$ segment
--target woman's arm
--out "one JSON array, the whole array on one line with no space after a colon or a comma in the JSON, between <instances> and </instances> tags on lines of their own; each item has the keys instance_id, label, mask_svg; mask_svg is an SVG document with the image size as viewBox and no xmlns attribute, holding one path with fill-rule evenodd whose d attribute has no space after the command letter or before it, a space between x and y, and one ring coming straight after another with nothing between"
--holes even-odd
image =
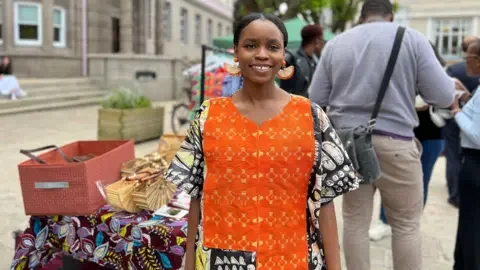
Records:
<instances>
[{"instance_id":1,"label":"woman's arm","mask_svg":"<svg viewBox=\"0 0 480 270\"><path fill-rule=\"evenodd\" d=\"M185 270L194 270L195 268L196 257L195 250L195 243L200 217L200 199L196 199L192 198L190 203L190 207L188 217L187 241L185 266Z\"/></svg>"},{"instance_id":2,"label":"woman's arm","mask_svg":"<svg viewBox=\"0 0 480 270\"><path fill-rule=\"evenodd\" d=\"M452 111L454 115L456 121L461 130L469 139L473 141L478 145L480 145L480 110L476 107L478 106L479 96L475 95L467 104L466 107L469 107L472 115L468 115L464 113L461 109L457 108Z\"/></svg>"},{"instance_id":3,"label":"woman's arm","mask_svg":"<svg viewBox=\"0 0 480 270\"><path fill-rule=\"evenodd\" d=\"M322 206L320 212L319 221L320 233L321 233L325 258L328 270L337 270L341 269L340 249L339 244L337 223L334 205L333 201L329 203Z\"/></svg>"}]
</instances>

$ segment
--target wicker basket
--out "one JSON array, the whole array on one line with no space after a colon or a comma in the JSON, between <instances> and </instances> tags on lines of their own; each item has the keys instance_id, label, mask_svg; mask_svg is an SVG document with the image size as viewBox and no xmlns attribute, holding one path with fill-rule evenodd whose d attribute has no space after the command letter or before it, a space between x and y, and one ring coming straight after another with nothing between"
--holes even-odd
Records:
<instances>
[{"instance_id":1,"label":"wicker basket","mask_svg":"<svg viewBox=\"0 0 480 270\"><path fill-rule=\"evenodd\" d=\"M172 134L164 134L160 139L158 150L159 153L165 157L166 161L170 164L176 154L180 149L181 145L183 142L185 138L185 136Z\"/></svg>"},{"instance_id":2,"label":"wicker basket","mask_svg":"<svg viewBox=\"0 0 480 270\"><path fill-rule=\"evenodd\" d=\"M107 202L112 206L119 209L132 213L136 213L142 210L138 207L133 199L133 193L136 188L137 182L136 181L120 180L106 187L106 192Z\"/></svg>"},{"instance_id":3,"label":"wicker basket","mask_svg":"<svg viewBox=\"0 0 480 270\"><path fill-rule=\"evenodd\" d=\"M163 177L159 177L155 180L145 183L141 184L133 193L133 200L136 204L138 208L144 209L146 210L155 211L164 205L168 204L174 193L176 189L175 185L171 183L166 181Z\"/></svg>"}]
</instances>

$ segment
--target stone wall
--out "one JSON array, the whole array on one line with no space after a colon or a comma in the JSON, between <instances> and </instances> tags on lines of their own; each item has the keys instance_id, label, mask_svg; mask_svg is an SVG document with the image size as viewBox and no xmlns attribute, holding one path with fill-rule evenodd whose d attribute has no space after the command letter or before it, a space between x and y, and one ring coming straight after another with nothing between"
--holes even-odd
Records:
<instances>
[{"instance_id":1,"label":"stone wall","mask_svg":"<svg viewBox=\"0 0 480 270\"><path fill-rule=\"evenodd\" d=\"M173 58L163 56L108 54L93 54L89 56L89 77L100 85L108 89L114 89L120 87L137 88L142 90L148 97L154 101L164 101L177 99L181 94L184 79L181 72L188 66L181 61ZM156 74L156 79L137 79L135 75L139 71L150 71Z\"/></svg>"}]
</instances>

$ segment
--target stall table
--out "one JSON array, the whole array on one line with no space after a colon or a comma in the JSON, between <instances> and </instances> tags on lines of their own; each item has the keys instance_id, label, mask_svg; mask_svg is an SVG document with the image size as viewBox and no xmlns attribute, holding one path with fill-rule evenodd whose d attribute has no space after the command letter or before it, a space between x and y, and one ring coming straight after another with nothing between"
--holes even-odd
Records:
<instances>
[{"instance_id":1,"label":"stall table","mask_svg":"<svg viewBox=\"0 0 480 270\"><path fill-rule=\"evenodd\" d=\"M41 269L60 251L79 260L91 262L103 267L115 269L180 269L186 246L187 224L187 219L175 220L163 217L154 217L151 212L145 211L135 214L116 212L109 206L104 206L95 213L89 216L45 216L41 217L31 216L29 226L21 235L16 247L11 269Z\"/></svg>"}]
</instances>

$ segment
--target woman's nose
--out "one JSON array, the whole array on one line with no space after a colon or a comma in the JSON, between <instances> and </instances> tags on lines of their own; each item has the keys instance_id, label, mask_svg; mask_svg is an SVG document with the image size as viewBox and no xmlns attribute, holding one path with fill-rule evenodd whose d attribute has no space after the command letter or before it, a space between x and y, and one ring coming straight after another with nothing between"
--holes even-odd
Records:
<instances>
[{"instance_id":1,"label":"woman's nose","mask_svg":"<svg viewBox=\"0 0 480 270\"><path fill-rule=\"evenodd\" d=\"M268 59L268 50L266 48L260 47L258 50L257 55L256 53L256 58L264 60L262 59Z\"/></svg>"}]
</instances>

